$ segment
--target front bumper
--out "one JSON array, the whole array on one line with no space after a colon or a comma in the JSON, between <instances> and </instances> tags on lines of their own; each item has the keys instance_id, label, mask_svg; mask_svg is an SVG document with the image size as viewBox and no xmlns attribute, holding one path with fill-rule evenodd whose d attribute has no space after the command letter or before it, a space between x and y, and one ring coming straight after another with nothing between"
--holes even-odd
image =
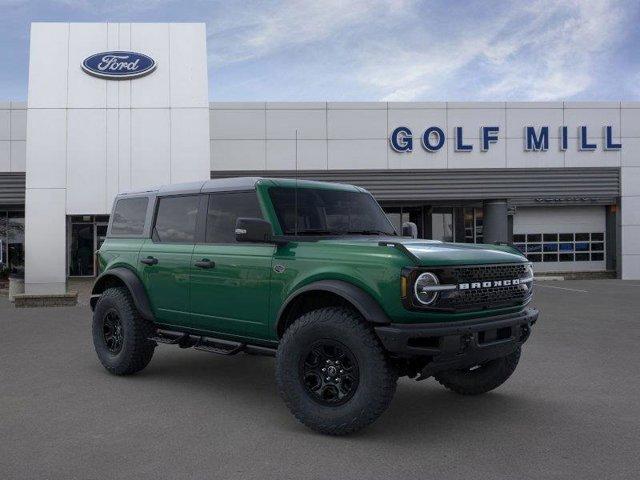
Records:
<instances>
[{"instance_id":1,"label":"front bumper","mask_svg":"<svg viewBox=\"0 0 640 480\"><path fill-rule=\"evenodd\" d=\"M386 350L391 353L403 357L425 357L428 361L427 366L421 375L430 375L438 371L470 367L497 358L509 355L528 339L532 326L538 319L538 309L527 308L519 312L502 315L455 322L424 324L393 324L375 327L376 332Z\"/></svg>"}]
</instances>

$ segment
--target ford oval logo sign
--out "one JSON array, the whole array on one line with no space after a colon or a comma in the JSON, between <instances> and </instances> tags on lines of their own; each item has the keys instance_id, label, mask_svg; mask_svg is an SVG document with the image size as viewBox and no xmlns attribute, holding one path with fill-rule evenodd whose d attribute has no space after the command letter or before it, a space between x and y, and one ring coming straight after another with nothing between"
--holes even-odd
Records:
<instances>
[{"instance_id":1,"label":"ford oval logo sign","mask_svg":"<svg viewBox=\"0 0 640 480\"><path fill-rule=\"evenodd\" d=\"M109 79L130 79L140 77L151 73L156 67L156 62L150 57L146 55L134 52L122 51L112 51L94 54L88 57L82 62L82 68L86 73L100 78Z\"/></svg>"}]
</instances>

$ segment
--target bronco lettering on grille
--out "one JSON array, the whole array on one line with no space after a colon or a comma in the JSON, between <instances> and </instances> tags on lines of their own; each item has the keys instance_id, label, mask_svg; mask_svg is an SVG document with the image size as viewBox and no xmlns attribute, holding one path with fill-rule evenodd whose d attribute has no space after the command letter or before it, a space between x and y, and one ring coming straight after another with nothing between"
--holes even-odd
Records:
<instances>
[{"instance_id":1,"label":"bronco lettering on grille","mask_svg":"<svg viewBox=\"0 0 640 480\"><path fill-rule=\"evenodd\" d=\"M509 279L507 280L498 280L478 282L462 283L458 283L458 290L469 290L485 288L497 287L517 285L521 283L520 279Z\"/></svg>"}]
</instances>

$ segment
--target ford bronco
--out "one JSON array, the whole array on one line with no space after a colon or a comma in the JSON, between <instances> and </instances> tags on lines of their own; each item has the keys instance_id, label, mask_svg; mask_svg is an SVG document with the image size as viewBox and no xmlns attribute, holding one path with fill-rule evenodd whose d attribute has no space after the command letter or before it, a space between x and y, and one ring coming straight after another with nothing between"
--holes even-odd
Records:
<instances>
[{"instance_id":1,"label":"ford bronco","mask_svg":"<svg viewBox=\"0 0 640 480\"><path fill-rule=\"evenodd\" d=\"M450 390L463 395L482 394L498 387L513 374L538 312L531 308L533 277L531 264L517 249L506 244L486 245L445 243L413 238L414 225L407 225L398 233L370 193L357 186L290 179L236 178L166 186L153 190L117 195L105 240L98 253L100 273L91 295L93 343L101 364L114 375L129 375L146 368L158 344L168 344L226 355L241 353L274 355L277 387L289 410L305 425L325 434L344 435L366 427L384 412L393 397L399 375L421 380L431 377Z\"/></svg>"}]
</instances>

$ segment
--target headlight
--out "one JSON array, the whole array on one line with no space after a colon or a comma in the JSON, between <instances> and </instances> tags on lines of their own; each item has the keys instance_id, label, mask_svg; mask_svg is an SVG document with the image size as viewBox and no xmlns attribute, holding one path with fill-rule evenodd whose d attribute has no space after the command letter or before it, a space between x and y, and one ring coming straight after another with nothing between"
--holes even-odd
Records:
<instances>
[{"instance_id":1,"label":"headlight","mask_svg":"<svg viewBox=\"0 0 640 480\"><path fill-rule=\"evenodd\" d=\"M423 305L430 305L437 299L438 295L437 285L439 285L439 281L436 275L430 272L425 272L418 276L414 284L414 292L416 300Z\"/></svg>"},{"instance_id":2,"label":"headlight","mask_svg":"<svg viewBox=\"0 0 640 480\"><path fill-rule=\"evenodd\" d=\"M532 264L528 264L525 271L525 277L527 280L529 279L533 280L534 276L534 272Z\"/></svg>"},{"instance_id":3,"label":"headlight","mask_svg":"<svg viewBox=\"0 0 640 480\"><path fill-rule=\"evenodd\" d=\"M528 264L525 271L525 277L520 279L521 284L525 284L527 288L530 292L533 289L534 273L532 264Z\"/></svg>"}]
</instances>

